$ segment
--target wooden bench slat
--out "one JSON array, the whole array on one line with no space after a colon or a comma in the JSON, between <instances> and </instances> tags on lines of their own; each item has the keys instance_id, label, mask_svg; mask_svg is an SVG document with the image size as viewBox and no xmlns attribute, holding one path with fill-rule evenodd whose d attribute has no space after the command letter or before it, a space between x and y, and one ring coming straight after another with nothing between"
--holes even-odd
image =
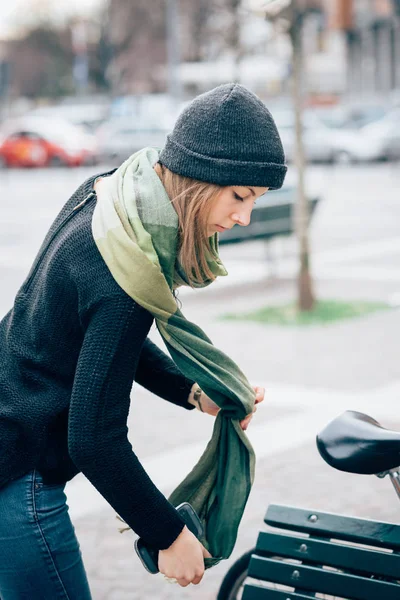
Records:
<instances>
[{"instance_id":1,"label":"wooden bench slat","mask_svg":"<svg viewBox=\"0 0 400 600\"><path fill-rule=\"evenodd\" d=\"M387 577L400 578L400 554L393 554L376 550L352 547L334 542L318 540L275 532L259 532L256 549L261 553L271 553L308 562L313 562L334 567Z\"/></svg>"},{"instance_id":2,"label":"wooden bench slat","mask_svg":"<svg viewBox=\"0 0 400 600\"><path fill-rule=\"evenodd\" d=\"M262 588L262 587L256 585L246 584L243 591L242 600L310 600L310 596L307 596L299 593L293 592L285 592L278 590Z\"/></svg>"},{"instance_id":3,"label":"wooden bench slat","mask_svg":"<svg viewBox=\"0 0 400 600\"><path fill-rule=\"evenodd\" d=\"M252 555L250 562L248 575L254 578L289 586L304 592L313 591L356 600L375 600L379 599L392 600L400 600L400 585L353 575L336 572L299 564L292 564L282 561Z\"/></svg>"},{"instance_id":4,"label":"wooden bench slat","mask_svg":"<svg viewBox=\"0 0 400 600\"><path fill-rule=\"evenodd\" d=\"M357 518L286 506L271 504L268 508L264 521L271 526L306 533L311 535L338 539L396 550L400 550L400 526L395 524ZM309 517L316 514L317 519L314 523Z\"/></svg>"}]
</instances>

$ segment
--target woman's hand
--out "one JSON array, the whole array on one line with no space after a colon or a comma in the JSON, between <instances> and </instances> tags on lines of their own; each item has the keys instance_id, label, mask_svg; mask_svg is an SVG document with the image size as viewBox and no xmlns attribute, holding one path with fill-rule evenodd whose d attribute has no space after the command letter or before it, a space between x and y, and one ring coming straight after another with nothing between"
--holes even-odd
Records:
<instances>
[{"instance_id":1,"label":"woman's hand","mask_svg":"<svg viewBox=\"0 0 400 600\"><path fill-rule=\"evenodd\" d=\"M254 406L253 412L246 416L240 423L241 429L246 430L254 414L257 410L257 404L258 404L264 400L265 394L265 388L264 388L260 386L254 386L253 388L256 393L255 405Z\"/></svg>"},{"instance_id":2,"label":"woman's hand","mask_svg":"<svg viewBox=\"0 0 400 600\"><path fill-rule=\"evenodd\" d=\"M215 403L202 391L199 399L197 400L194 399L194 393L198 386L197 384L194 384L191 390L190 396L188 401L198 409L202 412L215 416L217 415L220 409L216 403ZM240 420L240 425L243 430L246 430L253 416L257 409L257 405L264 400L265 392L265 388L258 386L254 386L253 388L256 393L256 397L255 404L253 412L248 415L241 422Z\"/></svg>"},{"instance_id":3,"label":"woman's hand","mask_svg":"<svg viewBox=\"0 0 400 600\"><path fill-rule=\"evenodd\" d=\"M205 571L204 562L204 557L211 558L210 554L206 549L190 531L185 525L183 530L170 547L165 550L159 550L158 567L160 572L170 579L175 579L182 587L186 587L191 583L196 584L200 583Z\"/></svg>"}]
</instances>

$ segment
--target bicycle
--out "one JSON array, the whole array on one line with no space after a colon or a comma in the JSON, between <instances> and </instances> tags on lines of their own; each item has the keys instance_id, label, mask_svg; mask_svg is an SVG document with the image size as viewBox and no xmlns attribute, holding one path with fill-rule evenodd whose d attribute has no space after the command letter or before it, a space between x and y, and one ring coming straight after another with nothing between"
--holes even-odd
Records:
<instances>
[{"instance_id":1,"label":"bicycle","mask_svg":"<svg viewBox=\"0 0 400 600\"><path fill-rule=\"evenodd\" d=\"M251 598L280 598L287 600L294 598L322 598L331 600L347 598L370 598L382 600L387 597L400 598L400 562L394 567L393 560L400 561L400 527L396 525L386 524L335 515L320 514L331 519L331 523L345 522L355 525L354 531L365 523L370 526L369 536L341 535L333 529L328 534L326 528L312 529L318 517L310 511L289 508L288 514L304 513L303 524L294 528L297 532L308 533L309 537L297 538L283 534L283 547L286 541L286 549L277 556L263 548L262 542L241 556L230 568L223 579L216 600L237 600ZM400 432L385 429L374 419L365 414L353 411L346 411L327 425L317 436L316 443L321 457L332 467L339 470L359 474L373 474L380 478L389 477L400 500ZM392 533L392 547L393 557L391 565L380 565L377 573L373 573L359 562L352 566L351 562L360 554L360 544L343 546L332 543L332 539L357 540L382 548L388 537L380 535L378 526L387 525ZM320 593L311 587L303 588L299 582L303 564L310 572L304 574L316 577L317 572L326 574L339 573L342 578L348 577L352 584L358 586L355 596L332 595L331 590ZM253 572L263 568L263 560L273 570L286 570L279 583L268 581L258 581L256 586L249 586L248 594L244 593L246 582L252 574L249 568L254 560ZM321 552L317 550L313 558L308 546L314 545L327 549L330 544L336 552L353 552L353 558L346 557L346 569L338 568L342 564L338 558L333 567L322 564ZM289 525L276 516L279 507L272 505L272 516L268 519L268 511L265 521L272 526L287 529L293 529L293 521ZM386 591L375 592L362 591L362 587L368 586L368 579L372 588L381 582ZM372 559L380 564L381 554L384 560L392 557L381 552L371 551ZM293 552L294 540L298 541L298 553ZM368 550L361 546L362 558L366 557ZM308 526L304 525L305 515L308 515ZM302 547L308 554L303 560ZM259 537L267 534L259 533Z\"/></svg>"}]
</instances>

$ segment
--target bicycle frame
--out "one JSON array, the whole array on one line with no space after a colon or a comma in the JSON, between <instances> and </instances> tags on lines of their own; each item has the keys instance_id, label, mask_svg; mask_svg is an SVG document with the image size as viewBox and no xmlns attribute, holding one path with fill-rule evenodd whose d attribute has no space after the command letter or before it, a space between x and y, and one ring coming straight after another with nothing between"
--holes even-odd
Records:
<instances>
[{"instance_id":1,"label":"bicycle frame","mask_svg":"<svg viewBox=\"0 0 400 600\"><path fill-rule=\"evenodd\" d=\"M400 467L393 469L375 475L379 478L383 478L388 475L399 499L400 499Z\"/></svg>"}]
</instances>

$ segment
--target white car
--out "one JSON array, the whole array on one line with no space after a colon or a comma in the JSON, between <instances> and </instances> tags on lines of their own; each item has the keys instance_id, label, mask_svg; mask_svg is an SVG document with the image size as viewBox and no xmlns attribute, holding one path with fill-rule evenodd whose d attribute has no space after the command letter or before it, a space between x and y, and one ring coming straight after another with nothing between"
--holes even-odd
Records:
<instances>
[{"instance_id":1,"label":"white car","mask_svg":"<svg viewBox=\"0 0 400 600\"><path fill-rule=\"evenodd\" d=\"M306 160L313 162L330 162L345 163L375 161L399 157L400 139L400 112L389 113L384 117L360 128L329 127L309 109L303 113L303 140ZM273 112L282 141L286 157L289 162L294 160L295 144L294 113L290 109L280 112Z\"/></svg>"},{"instance_id":2,"label":"white car","mask_svg":"<svg viewBox=\"0 0 400 600\"><path fill-rule=\"evenodd\" d=\"M326 162L332 160L331 135L331 131L316 117L310 112L303 112L302 126L304 150L306 159L312 162L317 161ZM290 109L280 111L274 111L273 114L282 142L287 162L292 162L295 157L295 119L294 112Z\"/></svg>"},{"instance_id":3,"label":"white car","mask_svg":"<svg viewBox=\"0 0 400 600\"><path fill-rule=\"evenodd\" d=\"M147 123L141 120L132 118L115 118L105 123L97 129L96 136L100 155L103 160L108 160L121 162L128 158L131 154L147 146L163 147L170 129L167 129L157 124L151 123Z\"/></svg>"},{"instance_id":4,"label":"white car","mask_svg":"<svg viewBox=\"0 0 400 600\"><path fill-rule=\"evenodd\" d=\"M400 110L396 110L388 113L383 117L358 129L344 130L341 129L341 137L337 142L336 157L341 162L368 162L384 160L395 160L400 158Z\"/></svg>"}]
</instances>

